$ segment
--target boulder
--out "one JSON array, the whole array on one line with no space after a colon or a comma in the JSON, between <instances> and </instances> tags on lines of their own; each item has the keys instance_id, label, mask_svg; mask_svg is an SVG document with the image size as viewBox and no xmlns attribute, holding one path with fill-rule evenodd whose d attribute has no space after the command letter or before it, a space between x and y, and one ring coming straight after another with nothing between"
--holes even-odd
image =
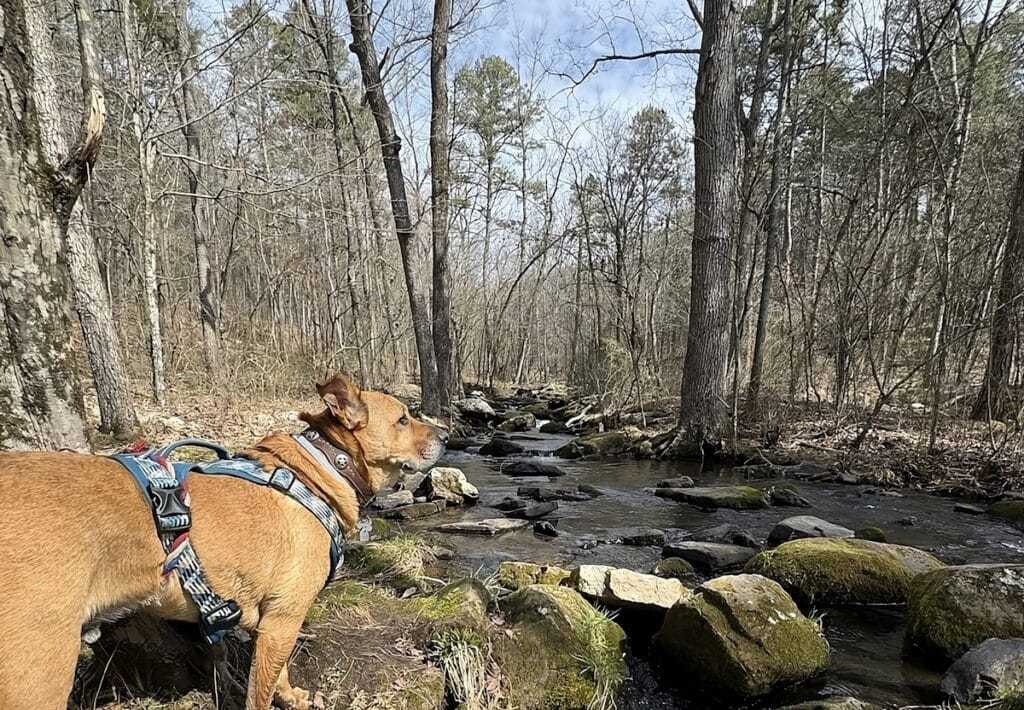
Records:
<instances>
[{"instance_id":1,"label":"boulder","mask_svg":"<svg viewBox=\"0 0 1024 710\"><path fill-rule=\"evenodd\" d=\"M565 476L565 471L558 467L553 465L533 461L517 460L502 463L499 470L502 473L514 476L530 477L534 476L555 477Z\"/></svg>"},{"instance_id":2,"label":"boulder","mask_svg":"<svg viewBox=\"0 0 1024 710\"><path fill-rule=\"evenodd\" d=\"M529 521L504 518L491 518L475 521L463 521L441 525L436 529L441 532L484 535L485 536L492 536L524 528L529 525Z\"/></svg>"},{"instance_id":3,"label":"boulder","mask_svg":"<svg viewBox=\"0 0 1024 710\"><path fill-rule=\"evenodd\" d=\"M986 511L988 515L1011 523L1019 528L1024 529L1024 500L1017 500L1002 500L991 504Z\"/></svg>"},{"instance_id":4,"label":"boulder","mask_svg":"<svg viewBox=\"0 0 1024 710\"><path fill-rule=\"evenodd\" d=\"M415 503L383 511L382 517L401 520L411 520L431 516L445 510L447 504L442 500L419 503Z\"/></svg>"},{"instance_id":5,"label":"boulder","mask_svg":"<svg viewBox=\"0 0 1024 710\"><path fill-rule=\"evenodd\" d=\"M468 397L454 402L454 406L459 413L466 419L480 422L485 422L494 420L498 417L495 411L488 402L481 397Z\"/></svg>"},{"instance_id":6,"label":"boulder","mask_svg":"<svg viewBox=\"0 0 1024 710\"><path fill-rule=\"evenodd\" d=\"M414 504L414 499L413 492L409 490L400 490L387 494L375 496L371 502L370 507L377 510L387 510L399 507Z\"/></svg>"},{"instance_id":7,"label":"boulder","mask_svg":"<svg viewBox=\"0 0 1024 710\"><path fill-rule=\"evenodd\" d=\"M878 527L870 526L871 527L862 528L855 531L854 536L857 539L883 543L887 541L886 535L884 531Z\"/></svg>"},{"instance_id":8,"label":"boulder","mask_svg":"<svg viewBox=\"0 0 1024 710\"><path fill-rule=\"evenodd\" d=\"M573 501L581 501L590 500L593 496L583 493L578 490L543 488L545 487L524 486L517 489L517 495L535 500L541 502L554 500Z\"/></svg>"},{"instance_id":9,"label":"boulder","mask_svg":"<svg viewBox=\"0 0 1024 710\"><path fill-rule=\"evenodd\" d=\"M986 508L982 506L964 503L956 503L954 506L954 511L971 515L981 515L986 512Z\"/></svg>"},{"instance_id":10,"label":"boulder","mask_svg":"<svg viewBox=\"0 0 1024 710\"><path fill-rule=\"evenodd\" d=\"M532 414L528 412L511 412L497 427L500 431L509 432L519 432L531 430L536 426L536 417Z\"/></svg>"},{"instance_id":11,"label":"boulder","mask_svg":"<svg viewBox=\"0 0 1024 710\"><path fill-rule=\"evenodd\" d=\"M620 627L592 606L571 588L533 584L506 597L502 602L507 632L495 636L492 652L495 660L508 680L506 698L510 706L531 710L547 710L610 706L622 682L628 675L623 653L625 635Z\"/></svg>"},{"instance_id":12,"label":"boulder","mask_svg":"<svg viewBox=\"0 0 1024 710\"><path fill-rule=\"evenodd\" d=\"M684 559L676 557L667 557L657 562L651 570L651 574L661 577L685 580L691 579L695 573L693 565Z\"/></svg>"},{"instance_id":13,"label":"boulder","mask_svg":"<svg viewBox=\"0 0 1024 710\"><path fill-rule=\"evenodd\" d=\"M803 515L787 518L777 524L770 534L768 539L769 545L776 545L796 539L822 537L831 538L854 538L854 531L814 516Z\"/></svg>"},{"instance_id":14,"label":"boulder","mask_svg":"<svg viewBox=\"0 0 1024 710\"><path fill-rule=\"evenodd\" d=\"M683 595L667 614L663 625L654 638L654 643L667 657L664 662L680 677L701 678L701 684L720 695L745 699L762 696L779 686L804 680L822 670L828 662L829 647L817 622L805 617L782 587L772 580L756 575L743 574L716 578Z\"/></svg>"},{"instance_id":15,"label":"boulder","mask_svg":"<svg viewBox=\"0 0 1024 710\"><path fill-rule=\"evenodd\" d=\"M711 573L741 568L756 554L757 550L747 547L729 544L711 542L691 541L681 541L664 545L663 552L664 557L677 557L687 561L699 570Z\"/></svg>"},{"instance_id":16,"label":"boulder","mask_svg":"<svg viewBox=\"0 0 1024 710\"><path fill-rule=\"evenodd\" d=\"M907 645L928 655L949 661L956 659L978 644L990 638L1023 638L1024 631L1024 564L975 564L938 569L915 577L908 596Z\"/></svg>"},{"instance_id":17,"label":"boulder","mask_svg":"<svg viewBox=\"0 0 1024 710\"><path fill-rule=\"evenodd\" d=\"M794 490L790 488L772 487L768 490L772 505L783 507L801 507L805 508L811 506L810 502L801 496Z\"/></svg>"},{"instance_id":18,"label":"boulder","mask_svg":"<svg viewBox=\"0 0 1024 710\"><path fill-rule=\"evenodd\" d=\"M539 518L549 514L558 509L558 503L554 501L549 501L508 511L505 513L506 517L527 520L531 520Z\"/></svg>"},{"instance_id":19,"label":"boulder","mask_svg":"<svg viewBox=\"0 0 1024 710\"><path fill-rule=\"evenodd\" d=\"M479 451L480 455L497 457L514 455L522 453L526 450L522 445L505 437L501 437L495 436L488 442L481 447Z\"/></svg>"},{"instance_id":20,"label":"boulder","mask_svg":"<svg viewBox=\"0 0 1024 710\"><path fill-rule=\"evenodd\" d=\"M959 703L983 702L997 699L1000 694L1015 693L1024 696L1024 639L993 639L985 641L971 649L951 666L941 681L940 688L944 694Z\"/></svg>"},{"instance_id":21,"label":"boulder","mask_svg":"<svg viewBox=\"0 0 1024 710\"><path fill-rule=\"evenodd\" d=\"M475 445L477 443L474 439L466 437L452 437L446 442L445 447L447 451L463 451Z\"/></svg>"},{"instance_id":22,"label":"boulder","mask_svg":"<svg viewBox=\"0 0 1024 710\"><path fill-rule=\"evenodd\" d=\"M917 575L945 566L929 553L909 547L855 539L809 538L787 542L777 548L760 553L747 564L745 571L770 578L778 582L802 605L841 606L856 604L903 604L913 580Z\"/></svg>"},{"instance_id":23,"label":"boulder","mask_svg":"<svg viewBox=\"0 0 1024 710\"><path fill-rule=\"evenodd\" d=\"M769 507L767 497L763 491L747 486L723 486L719 487L669 488L655 488L655 495L661 497L688 503L695 506L707 509L727 508L738 509L755 509Z\"/></svg>"},{"instance_id":24,"label":"boulder","mask_svg":"<svg viewBox=\"0 0 1024 710\"><path fill-rule=\"evenodd\" d=\"M569 433L570 431L569 427L562 421L555 421L553 420L544 422L539 428L540 433L553 434L560 434Z\"/></svg>"},{"instance_id":25,"label":"boulder","mask_svg":"<svg viewBox=\"0 0 1024 710\"><path fill-rule=\"evenodd\" d=\"M717 542L759 549L763 547L753 536L749 531L741 529L729 524L722 524L693 533L686 538L690 540L704 542Z\"/></svg>"},{"instance_id":26,"label":"boulder","mask_svg":"<svg viewBox=\"0 0 1024 710\"><path fill-rule=\"evenodd\" d=\"M661 488L692 488L695 484L693 479L688 476L673 477L675 478L663 479L656 484L656 487Z\"/></svg>"},{"instance_id":27,"label":"boulder","mask_svg":"<svg viewBox=\"0 0 1024 710\"><path fill-rule=\"evenodd\" d=\"M543 520L539 520L534 523L532 530L535 534L545 537L557 537L559 534L555 526L555 522Z\"/></svg>"},{"instance_id":28,"label":"boulder","mask_svg":"<svg viewBox=\"0 0 1024 710\"><path fill-rule=\"evenodd\" d=\"M430 470L424 484L428 499L443 500L450 505L474 504L479 498L479 493L476 487L468 481L465 475L460 469L448 467L435 467Z\"/></svg>"},{"instance_id":29,"label":"boulder","mask_svg":"<svg viewBox=\"0 0 1024 710\"><path fill-rule=\"evenodd\" d=\"M582 565L571 572L568 584L587 597L593 598L610 606L631 608L649 611L660 610L664 611L672 607L686 589L677 579L667 578L601 565Z\"/></svg>"},{"instance_id":30,"label":"boulder","mask_svg":"<svg viewBox=\"0 0 1024 710\"><path fill-rule=\"evenodd\" d=\"M528 503L524 501L508 497L504 497L503 500L491 507L501 511L509 511L527 507Z\"/></svg>"},{"instance_id":31,"label":"boulder","mask_svg":"<svg viewBox=\"0 0 1024 710\"><path fill-rule=\"evenodd\" d=\"M427 478L427 474L422 472L414 472L410 473L401 473L394 486L394 491L408 491L416 495L421 494L424 482Z\"/></svg>"},{"instance_id":32,"label":"boulder","mask_svg":"<svg viewBox=\"0 0 1024 710\"><path fill-rule=\"evenodd\" d=\"M515 591L531 585L539 584L556 585L562 584L570 575L569 571L560 567L552 565L540 565L524 562L507 561L501 563L497 571L497 580L503 587Z\"/></svg>"},{"instance_id":33,"label":"boulder","mask_svg":"<svg viewBox=\"0 0 1024 710\"><path fill-rule=\"evenodd\" d=\"M664 544L666 536L664 531L652 528L633 528L621 532L617 539L624 545L629 546L660 546Z\"/></svg>"},{"instance_id":34,"label":"boulder","mask_svg":"<svg viewBox=\"0 0 1024 710\"><path fill-rule=\"evenodd\" d=\"M623 431L611 431L589 435L578 438L557 449L554 454L559 457L568 459L585 458L596 458L626 454L635 442L635 438Z\"/></svg>"}]
</instances>

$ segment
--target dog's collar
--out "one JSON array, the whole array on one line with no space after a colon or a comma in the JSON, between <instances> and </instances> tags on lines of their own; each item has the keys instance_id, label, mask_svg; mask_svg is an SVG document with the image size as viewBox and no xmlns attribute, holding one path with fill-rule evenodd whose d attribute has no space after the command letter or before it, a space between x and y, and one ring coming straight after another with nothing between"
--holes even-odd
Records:
<instances>
[{"instance_id":1,"label":"dog's collar","mask_svg":"<svg viewBox=\"0 0 1024 710\"><path fill-rule=\"evenodd\" d=\"M333 444L320 432L315 429L310 428L299 434L293 434L292 438L296 440L326 471L347 483L354 491L361 505L367 504L374 496L374 492L356 469L350 454Z\"/></svg>"}]
</instances>

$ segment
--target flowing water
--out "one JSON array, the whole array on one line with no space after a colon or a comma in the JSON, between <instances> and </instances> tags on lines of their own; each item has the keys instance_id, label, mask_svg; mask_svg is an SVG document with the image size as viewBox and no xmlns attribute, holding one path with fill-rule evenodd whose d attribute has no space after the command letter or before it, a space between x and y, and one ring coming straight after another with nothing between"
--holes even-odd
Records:
<instances>
[{"instance_id":1,"label":"flowing water","mask_svg":"<svg viewBox=\"0 0 1024 710\"><path fill-rule=\"evenodd\" d=\"M899 498L865 492L868 487L784 481L810 502L813 507L704 511L686 504L655 497L648 489L662 479L688 474L700 485L746 484L760 487L779 484L778 480L746 481L729 468L702 470L697 463L638 460L564 461L549 454L569 438L531 433L515 438L541 456L532 460L555 464L567 473L559 478L509 476L498 471L499 461L464 452L449 452L441 464L460 467L481 492L480 504L463 510L451 509L440 515L415 522L411 527L425 530L453 520L501 517L490 505L515 494L520 485L571 488L582 482L598 488L605 495L583 502L559 501L559 509L547 517L557 522L558 538L539 537L528 528L493 538L464 535L446 535L443 542L456 550L457 571L489 574L503 559L562 565L607 564L648 573L660 556L660 547L631 547L618 544L592 544L596 540L613 540L630 527L658 528L671 535L698 531L728 522L763 540L778 521L791 515L810 514L853 529L875 526L884 530L889 542L927 549L946 563L1021 562L1024 557L1024 538L1016 529L985 517L954 512L952 500L907 491ZM902 659L904 616L899 610L826 611L822 620L833 651L827 673L771 699L759 707L770 707L832 695L851 695L891 707L938 702L939 673ZM723 708L722 704L702 697L698 679L677 679L655 667L645 634L631 626L630 658L634 679L624 691L620 708ZM636 620L623 616L622 622L636 625ZM896 522L917 519L913 526Z\"/></svg>"}]
</instances>

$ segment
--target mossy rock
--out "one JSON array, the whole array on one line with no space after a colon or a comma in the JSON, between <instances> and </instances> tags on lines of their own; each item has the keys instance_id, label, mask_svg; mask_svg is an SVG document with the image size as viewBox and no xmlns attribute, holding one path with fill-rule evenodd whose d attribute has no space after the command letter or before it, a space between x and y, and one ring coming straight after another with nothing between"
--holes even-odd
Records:
<instances>
[{"instance_id":1,"label":"mossy rock","mask_svg":"<svg viewBox=\"0 0 1024 710\"><path fill-rule=\"evenodd\" d=\"M487 610L492 597L483 583L475 579L467 578L445 586L431 595L411 600L410 605L414 613L425 619L443 626L457 626L481 630L487 626Z\"/></svg>"},{"instance_id":2,"label":"mossy rock","mask_svg":"<svg viewBox=\"0 0 1024 710\"><path fill-rule=\"evenodd\" d=\"M679 677L699 678L713 692L723 697L747 699L762 696L777 687L803 680L819 672L828 663L829 647L817 622L804 616L790 597L778 583L759 575L746 574L719 577L704 584L682 598L667 614L663 626L653 639L666 657L663 664Z\"/></svg>"},{"instance_id":3,"label":"mossy rock","mask_svg":"<svg viewBox=\"0 0 1024 710\"><path fill-rule=\"evenodd\" d=\"M624 431L610 431L581 437L571 441L554 452L556 456L567 459L586 458L596 458L626 454L637 440Z\"/></svg>"},{"instance_id":4,"label":"mossy rock","mask_svg":"<svg viewBox=\"0 0 1024 710\"><path fill-rule=\"evenodd\" d=\"M918 574L943 567L940 561L928 553L909 547L855 539L833 538L808 538L788 542L772 550L763 551L747 563L745 572L764 575L778 582L802 605L842 606L856 604L900 604L905 602L912 581Z\"/></svg>"},{"instance_id":5,"label":"mossy rock","mask_svg":"<svg viewBox=\"0 0 1024 710\"><path fill-rule=\"evenodd\" d=\"M875 527L867 527L855 531L855 538L865 540L882 543L885 543L887 540L885 532L881 528Z\"/></svg>"},{"instance_id":6,"label":"mossy rock","mask_svg":"<svg viewBox=\"0 0 1024 710\"><path fill-rule=\"evenodd\" d=\"M379 581L383 581L399 588L406 588L420 584L426 564L434 559L433 548L418 535L400 534L387 539L351 546L348 552L347 560L353 566L371 574Z\"/></svg>"},{"instance_id":7,"label":"mossy rock","mask_svg":"<svg viewBox=\"0 0 1024 710\"><path fill-rule=\"evenodd\" d=\"M986 511L988 515L1011 523L1019 528L1024 529L1024 501L1020 500L1005 500L996 502L990 505Z\"/></svg>"},{"instance_id":8,"label":"mossy rock","mask_svg":"<svg viewBox=\"0 0 1024 710\"><path fill-rule=\"evenodd\" d=\"M678 579L682 581L686 581L692 579L696 573L692 564L686 560L678 557L667 557L657 562L652 569L651 573L660 577Z\"/></svg>"},{"instance_id":9,"label":"mossy rock","mask_svg":"<svg viewBox=\"0 0 1024 710\"><path fill-rule=\"evenodd\" d=\"M764 491L748 486L737 485L735 486L720 486L685 488L658 488L654 491L656 496L684 502L705 509L727 508L732 509L761 509L769 506L769 501Z\"/></svg>"},{"instance_id":10,"label":"mossy rock","mask_svg":"<svg viewBox=\"0 0 1024 710\"><path fill-rule=\"evenodd\" d=\"M569 571L560 567L552 565L539 565L525 562L508 561L500 563L497 573L498 583L507 589L518 590L528 586L537 584L554 585L562 584L570 575Z\"/></svg>"},{"instance_id":11,"label":"mossy rock","mask_svg":"<svg viewBox=\"0 0 1024 710\"><path fill-rule=\"evenodd\" d=\"M1024 564L979 564L943 568L921 575L915 579L908 596L907 643L909 648L943 661L955 660L975 646L990 638L1024 638Z\"/></svg>"},{"instance_id":12,"label":"mossy rock","mask_svg":"<svg viewBox=\"0 0 1024 710\"><path fill-rule=\"evenodd\" d=\"M331 584L322 591L306 615L306 624L315 625L327 621L339 611L370 608L389 599L374 587L354 580L343 580Z\"/></svg>"},{"instance_id":13,"label":"mossy rock","mask_svg":"<svg viewBox=\"0 0 1024 710\"><path fill-rule=\"evenodd\" d=\"M568 710L608 706L628 672L623 655L624 633L620 627L593 607L571 588L533 584L510 595L501 603L511 633L497 635L492 654L508 681L509 705L529 710Z\"/></svg>"}]
</instances>

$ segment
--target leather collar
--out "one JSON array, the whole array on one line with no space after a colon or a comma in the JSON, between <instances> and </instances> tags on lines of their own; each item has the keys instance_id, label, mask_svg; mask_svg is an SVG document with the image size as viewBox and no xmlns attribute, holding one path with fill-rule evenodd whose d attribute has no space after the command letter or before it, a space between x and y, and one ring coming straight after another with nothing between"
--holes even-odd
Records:
<instances>
[{"instance_id":1,"label":"leather collar","mask_svg":"<svg viewBox=\"0 0 1024 710\"><path fill-rule=\"evenodd\" d=\"M320 432L311 428L292 436L317 462L329 472L346 482L354 491L361 505L367 504L374 496L373 491L357 469L350 454L332 443Z\"/></svg>"}]
</instances>

